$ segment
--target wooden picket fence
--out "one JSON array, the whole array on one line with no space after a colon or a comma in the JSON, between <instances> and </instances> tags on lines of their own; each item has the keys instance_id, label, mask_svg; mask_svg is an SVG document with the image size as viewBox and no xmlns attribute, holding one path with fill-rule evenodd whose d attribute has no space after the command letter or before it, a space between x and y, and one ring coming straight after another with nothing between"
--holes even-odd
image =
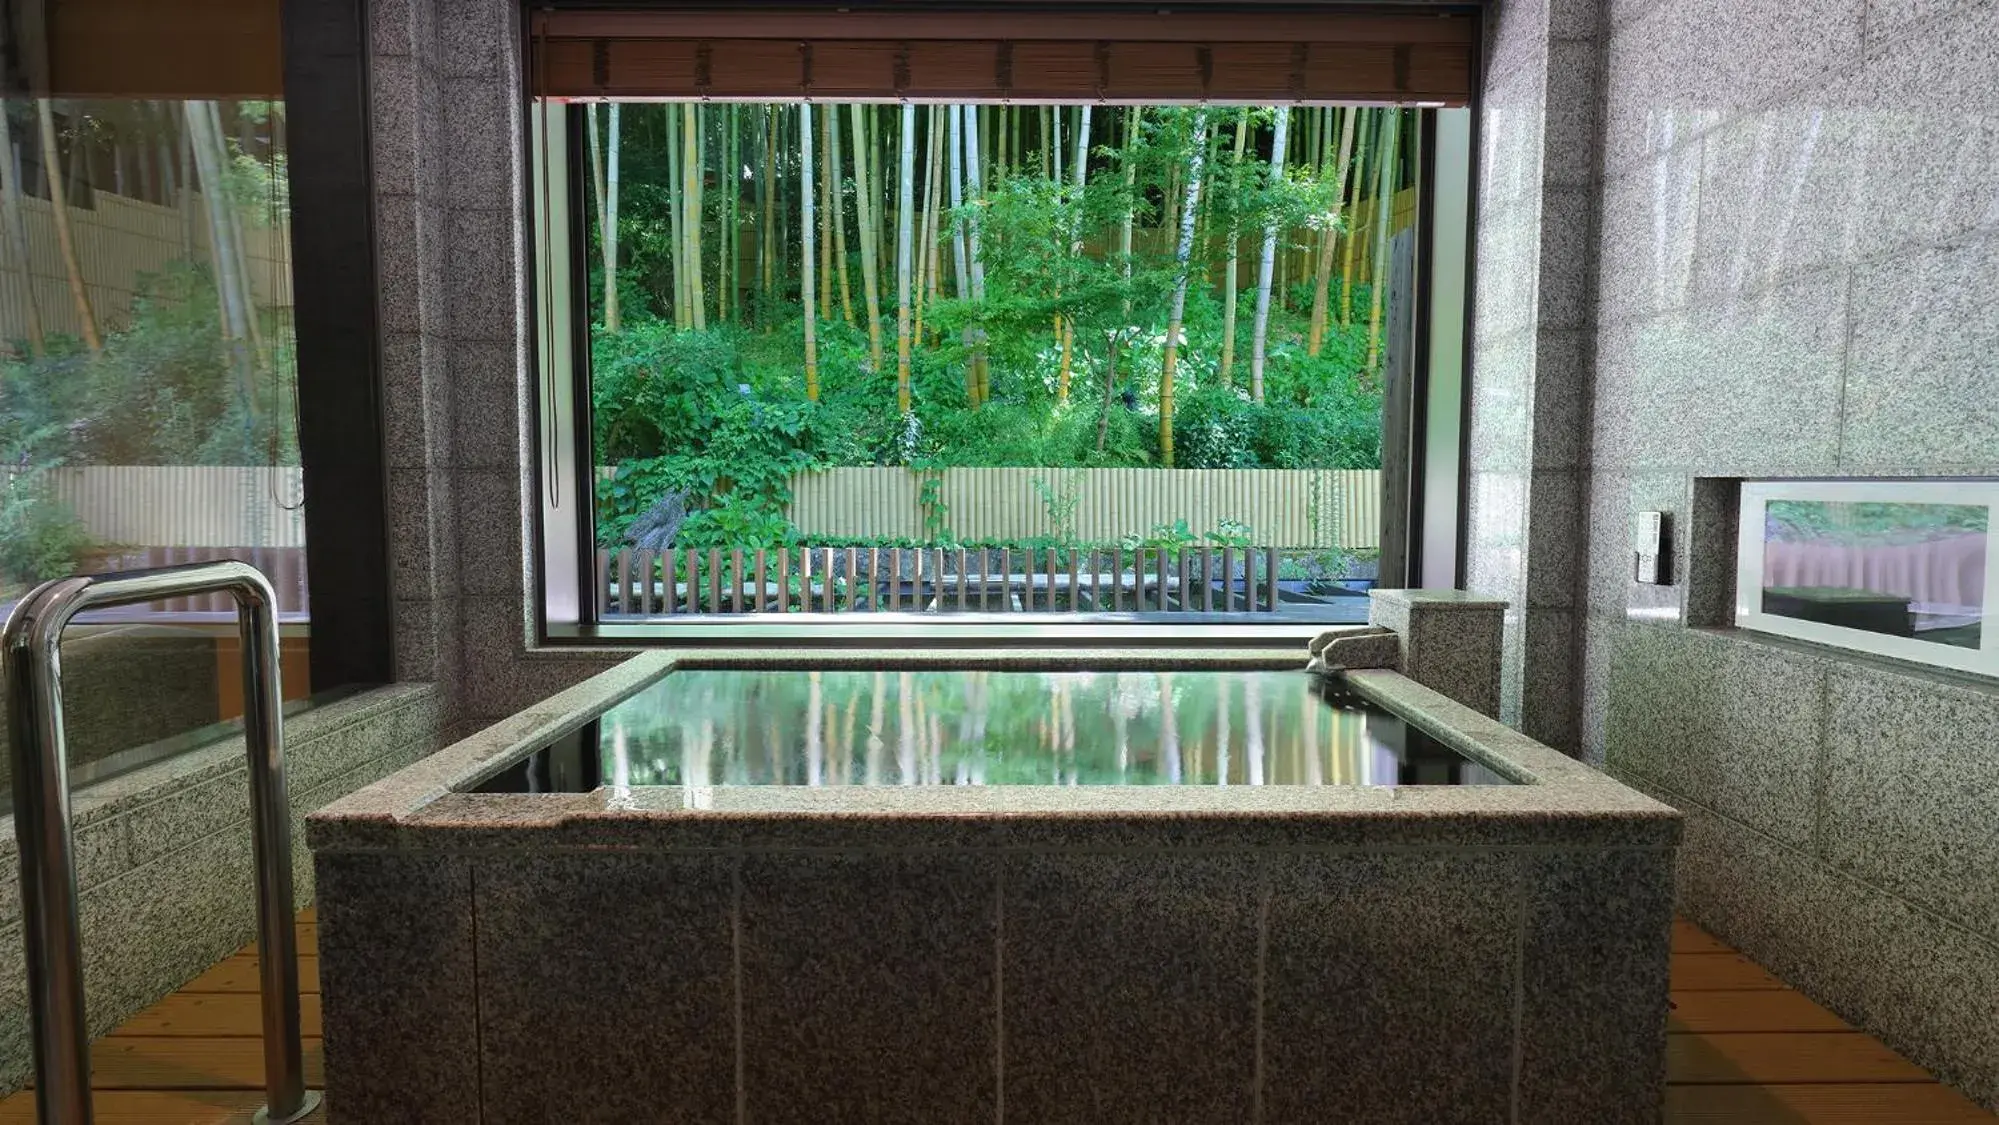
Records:
<instances>
[{"instance_id":1,"label":"wooden picket fence","mask_svg":"<svg viewBox=\"0 0 1999 1125\"><path fill-rule=\"evenodd\" d=\"M629 549L597 552L603 618L788 613L1007 613L1277 613L1287 600L1280 574L1285 557L1302 554L1271 548L1200 547L1119 549L798 547L778 549L677 548L659 552Z\"/></svg>"}]
</instances>

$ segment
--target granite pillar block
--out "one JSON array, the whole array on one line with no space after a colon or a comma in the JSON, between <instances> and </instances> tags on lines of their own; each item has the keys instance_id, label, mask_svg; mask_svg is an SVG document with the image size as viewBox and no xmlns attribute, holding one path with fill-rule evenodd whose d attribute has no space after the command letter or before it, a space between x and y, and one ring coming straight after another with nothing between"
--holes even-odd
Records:
<instances>
[{"instance_id":1,"label":"granite pillar block","mask_svg":"<svg viewBox=\"0 0 1999 1125\"><path fill-rule=\"evenodd\" d=\"M315 876L322 896L319 919L327 1081L340 1091L326 1108L329 1125L439 1125L477 1119L480 1105L479 1013L475 1003L474 967L479 964L474 929L471 865L463 857L386 853L318 855Z\"/></svg>"},{"instance_id":2,"label":"granite pillar block","mask_svg":"<svg viewBox=\"0 0 1999 1125\"><path fill-rule=\"evenodd\" d=\"M735 1120L739 1109L735 916L737 867L733 857L632 853L504 853L472 863L478 934L476 1021L467 1014L463 1027L480 1038L476 1070L484 1116L463 1113L448 1120L506 1123Z\"/></svg>"},{"instance_id":3,"label":"granite pillar block","mask_svg":"<svg viewBox=\"0 0 1999 1125\"><path fill-rule=\"evenodd\" d=\"M1485 714L1496 717L1500 714L1502 648L1506 602L1453 590L1375 590L1370 592L1370 624L1392 629L1402 638L1402 674Z\"/></svg>"},{"instance_id":4,"label":"granite pillar block","mask_svg":"<svg viewBox=\"0 0 1999 1125\"><path fill-rule=\"evenodd\" d=\"M1267 959L1261 984L1261 1117L1267 1125L1345 1120L1393 1125L1506 1120L1510 1093L1520 885L1518 862L1512 854L1303 854L1273 858L1268 864Z\"/></svg>"},{"instance_id":5,"label":"granite pillar block","mask_svg":"<svg viewBox=\"0 0 1999 1125\"><path fill-rule=\"evenodd\" d=\"M1590 853L1556 852L1527 860L1527 912L1521 958L1523 1004L1519 1023L1520 1066L1516 1120L1551 1125L1608 1125L1659 1121L1656 1093L1665 1082L1667 995L1674 874L1672 853L1658 849Z\"/></svg>"},{"instance_id":6,"label":"granite pillar block","mask_svg":"<svg viewBox=\"0 0 1999 1125\"><path fill-rule=\"evenodd\" d=\"M940 856L826 855L807 853L751 854L743 860L741 918L742 1069L748 1121L813 1125L991 1120L997 1102L999 866L997 859L959 853Z\"/></svg>"},{"instance_id":7,"label":"granite pillar block","mask_svg":"<svg viewBox=\"0 0 1999 1125\"><path fill-rule=\"evenodd\" d=\"M1001 963L1005 1114L1017 1121L1127 1123L1246 1121L1253 1117L1256 1075L1257 965L1261 905L1255 864L1248 857L1140 855L1026 854L1006 859Z\"/></svg>"}]
</instances>

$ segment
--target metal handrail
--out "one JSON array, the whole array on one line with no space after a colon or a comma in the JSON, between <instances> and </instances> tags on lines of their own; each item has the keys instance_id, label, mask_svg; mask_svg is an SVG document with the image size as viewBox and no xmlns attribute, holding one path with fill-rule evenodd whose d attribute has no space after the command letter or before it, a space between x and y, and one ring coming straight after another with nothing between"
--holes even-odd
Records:
<instances>
[{"instance_id":1,"label":"metal handrail","mask_svg":"<svg viewBox=\"0 0 1999 1125\"><path fill-rule=\"evenodd\" d=\"M19 851L38 1120L46 1125L88 1125L92 1120L88 1045L61 688L60 644L63 631L78 613L93 608L216 592L232 594L238 610L259 923L262 1018L267 1100L256 1121L279 1125L297 1121L317 1107L320 1095L305 1089L301 1052L296 935L293 925L292 847L284 762L276 598L267 578L245 562L223 561L147 570L70 577L43 583L17 603L0 633L0 657L5 664Z\"/></svg>"}]
</instances>

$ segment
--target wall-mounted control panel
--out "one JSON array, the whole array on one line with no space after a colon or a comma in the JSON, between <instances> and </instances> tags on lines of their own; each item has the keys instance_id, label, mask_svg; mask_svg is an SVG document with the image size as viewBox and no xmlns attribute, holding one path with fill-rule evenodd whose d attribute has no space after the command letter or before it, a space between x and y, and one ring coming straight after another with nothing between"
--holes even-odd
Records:
<instances>
[{"instance_id":1,"label":"wall-mounted control panel","mask_svg":"<svg viewBox=\"0 0 1999 1125\"><path fill-rule=\"evenodd\" d=\"M1659 585L1670 585L1672 549L1670 533L1671 521L1670 513L1658 511L1638 512L1634 522L1633 536L1634 580L1638 584Z\"/></svg>"}]
</instances>

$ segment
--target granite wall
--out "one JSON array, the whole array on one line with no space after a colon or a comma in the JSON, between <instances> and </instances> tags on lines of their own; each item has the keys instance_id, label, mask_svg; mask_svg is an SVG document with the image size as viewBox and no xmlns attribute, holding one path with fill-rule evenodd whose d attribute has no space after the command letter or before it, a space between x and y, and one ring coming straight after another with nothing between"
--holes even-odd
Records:
<instances>
[{"instance_id":1,"label":"granite wall","mask_svg":"<svg viewBox=\"0 0 1999 1125\"><path fill-rule=\"evenodd\" d=\"M527 315L528 191L519 5L505 0L375 0L369 5L372 142L389 486L390 540L397 679L446 684L451 715L467 727L505 716L613 664L619 654L593 656L576 650L532 651L529 644L534 562L526 519L537 486L529 442L530 342Z\"/></svg>"},{"instance_id":2,"label":"granite wall","mask_svg":"<svg viewBox=\"0 0 1999 1125\"><path fill-rule=\"evenodd\" d=\"M67 760L71 767L208 726L218 722L218 665L215 637L190 631L147 626L80 627L65 635L61 647ZM0 790L11 789L11 732L6 716L6 700L0 700Z\"/></svg>"},{"instance_id":3,"label":"granite wall","mask_svg":"<svg viewBox=\"0 0 1999 1125\"><path fill-rule=\"evenodd\" d=\"M98 1036L255 938L255 898L245 744L240 735L81 790L72 798L88 1019L91 1033ZM444 699L437 687L405 683L318 706L286 721L295 895L301 907L314 898L314 868L304 842L303 815L416 761L441 745ZM32 1077L17 846L11 815L0 819L0 1091L13 1091Z\"/></svg>"},{"instance_id":4,"label":"granite wall","mask_svg":"<svg viewBox=\"0 0 1999 1125\"><path fill-rule=\"evenodd\" d=\"M1999 1100L1999 877L1999 689L1989 682L1776 641L1731 630L1734 481L1751 476L1999 475L1999 309L1988 296L1999 258L1999 5L1989 0L1815 0L1788 4L1666 0L1524 0L1495 10L1479 223L1471 571L1473 589L1528 596L1508 635L1508 716L1686 811L1680 908L1788 980L1990 1106ZM1628 581L1631 519L1649 509L1674 519L1677 585L1642 587Z\"/></svg>"}]
</instances>

